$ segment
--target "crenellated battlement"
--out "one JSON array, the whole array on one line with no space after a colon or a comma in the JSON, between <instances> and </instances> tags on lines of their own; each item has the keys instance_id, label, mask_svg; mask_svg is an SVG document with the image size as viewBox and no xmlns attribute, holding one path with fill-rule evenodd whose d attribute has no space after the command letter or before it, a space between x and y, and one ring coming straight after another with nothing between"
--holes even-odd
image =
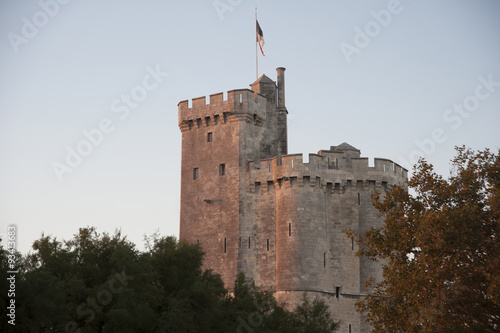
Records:
<instances>
[{"instance_id":1,"label":"crenellated battlement","mask_svg":"<svg viewBox=\"0 0 500 333\"><path fill-rule=\"evenodd\" d=\"M197 123L206 123L206 125L212 124L217 125L221 119L222 123L226 123L230 115L235 115L237 119L245 119L249 116L256 120L265 121L266 117L266 107L267 99L263 96L256 93L248 89L239 89L227 91L227 100L224 100L222 93L213 94L208 96L208 104L206 96L191 99L191 107L189 107L189 101L185 100L178 103L178 123L181 130L189 130L194 128L198 128Z\"/></svg>"},{"instance_id":2,"label":"crenellated battlement","mask_svg":"<svg viewBox=\"0 0 500 333\"><path fill-rule=\"evenodd\" d=\"M304 185L321 187L330 185L333 191L337 190L342 192L353 187L370 190L391 188L395 186L402 186L406 188L407 170L389 159L374 158L374 166L369 166L369 159L365 157L351 157L344 152L321 151L317 154L309 154L309 163L304 163L302 154L285 155L280 158L267 159L249 162L250 176L250 191L255 191L255 184L267 184L272 181L280 189L306 186Z\"/></svg>"}]
</instances>

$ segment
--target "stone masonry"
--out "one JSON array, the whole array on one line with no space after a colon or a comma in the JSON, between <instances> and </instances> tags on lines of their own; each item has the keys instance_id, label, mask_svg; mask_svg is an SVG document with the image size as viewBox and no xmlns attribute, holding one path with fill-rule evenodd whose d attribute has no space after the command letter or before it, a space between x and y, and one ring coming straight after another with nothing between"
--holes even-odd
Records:
<instances>
[{"instance_id":1,"label":"stone masonry","mask_svg":"<svg viewBox=\"0 0 500 333\"><path fill-rule=\"evenodd\" d=\"M221 275L226 287L232 288L237 275L240 270L262 287L275 289L277 301L285 301L291 309L299 302L304 292L313 298L318 297L326 301L335 319L342 322L339 332L368 332L371 328L364 322L365 316L355 312L354 302L365 294L365 283L372 275L378 281L383 277L380 263L354 256L359 247L345 236L348 229L361 233L373 226L380 226L382 222L371 202L371 192L382 192L395 186L406 186L407 170L389 160L376 158L373 167L369 167L368 158L360 157L360 151L346 143L309 155L309 162L304 164L302 154L287 154L287 110L285 104L285 68L277 68L277 82L263 75L247 89L229 91L225 101L222 93L212 95L193 99L191 108L187 100L178 103L179 125L182 137L180 238L201 245L206 254L204 265Z\"/></svg>"}]
</instances>

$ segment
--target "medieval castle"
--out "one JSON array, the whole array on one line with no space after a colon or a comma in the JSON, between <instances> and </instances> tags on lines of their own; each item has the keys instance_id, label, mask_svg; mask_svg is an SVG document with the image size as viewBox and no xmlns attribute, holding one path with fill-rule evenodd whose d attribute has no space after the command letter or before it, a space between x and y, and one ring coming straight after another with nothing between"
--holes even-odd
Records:
<instances>
[{"instance_id":1,"label":"medieval castle","mask_svg":"<svg viewBox=\"0 0 500 333\"><path fill-rule=\"evenodd\" d=\"M287 109L285 105L285 68L277 68L277 82L263 75L247 89L229 91L225 101L222 93L212 95L193 99L191 108L186 100L178 104L178 121L182 136L180 238L201 244L206 253L204 265L221 275L226 286L231 289L239 271L243 272L260 286L274 288L277 301L284 301L292 307L299 302L304 291L327 302L334 318L341 321L340 332L368 332L371 328L364 322L365 316L356 312L354 302L365 294L365 283L372 275L377 281L383 277L380 263L354 256L359 247L345 235L348 228L361 234L373 226L380 226L383 222L371 202L371 193L405 185L407 170L387 159L375 159L373 168L369 166L368 158L360 157L360 150L346 143L309 155L309 162L304 164L302 154L288 154L287 139Z\"/></svg>"}]
</instances>

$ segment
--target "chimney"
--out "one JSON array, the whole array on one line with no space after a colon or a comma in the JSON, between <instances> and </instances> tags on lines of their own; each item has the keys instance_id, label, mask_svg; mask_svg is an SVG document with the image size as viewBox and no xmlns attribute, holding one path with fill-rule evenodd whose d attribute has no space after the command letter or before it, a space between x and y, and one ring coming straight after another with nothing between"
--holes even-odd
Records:
<instances>
[{"instance_id":1,"label":"chimney","mask_svg":"<svg viewBox=\"0 0 500 333\"><path fill-rule=\"evenodd\" d=\"M276 68L277 72L277 76L278 96L278 108L285 108L285 70L287 70L283 67Z\"/></svg>"}]
</instances>

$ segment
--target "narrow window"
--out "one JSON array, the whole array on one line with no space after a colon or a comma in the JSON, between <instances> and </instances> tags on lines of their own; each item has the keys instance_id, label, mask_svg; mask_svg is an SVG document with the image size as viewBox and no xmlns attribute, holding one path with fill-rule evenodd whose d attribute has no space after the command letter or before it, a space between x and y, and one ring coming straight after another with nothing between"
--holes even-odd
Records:
<instances>
[{"instance_id":1,"label":"narrow window","mask_svg":"<svg viewBox=\"0 0 500 333\"><path fill-rule=\"evenodd\" d=\"M324 259L323 257L324 261L323 259L324 263L324 267L326 267L326 253L324 253Z\"/></svg>"},{"instance_id":2,"label":"narrow window","mask_svg":"<svg viewBox=\"0 0 500 333\"><path fill-rule=\"evenodd\" d=\"M228 119L227 113L224 113L223 115L223 119L224 123L227 123Z\"/></svg>"},{"instance_id":3,"label":"narrow window","mask_svg":"<svg viewBox=\"0 0 500 333\"><path fill-rule=\"evenodd\" d=\"M289 223L289 229L288 227L289 231L288 229L289 233L289 236L291 236L291 223Z\"/></svg>"},{"instance_id":4,"label":"narrow window","mask_svg":"<svg viewBox=\"0 0 500 333\"><path fill-rule=\"evenodd\" d=\"M270 249L270 246L269 239L267 239L267 251L271 250Z\"/></svg>"},{"instance_id":5,"label":"narrow window","mask_svg":"<svg viewBox=\"0 0 500 333\"><path fill-rule=\"evenodd\" d=\"M199 168L194 168L193 171L193 180L197 180L199 177Z\"/></svg>"},{"instance_id":6,"label":"narrow window","mask_svg":"<svg viewBox=\"0 0 500 333\"><path fill-rule=\"evenodd\" d=\"M336 293L335 291L336 297L337 298L339 298L340 292L340 286L336 286L335 289L336 287Z\"/></svg>"},{"instance_id":7,"label":"narrow window","mask_svg":"<svg viewBox=\"0 0 500 333\"><path fill-rule=\"evenodd\" d=\"M205 117L206 126L209 126L210 124L210 119L211 121L210 117Z\"/></svg>"},{"instance_id":8,"label":"narrow window","mask_svg":"<svg viewBox=\"0 0 500 333\"><path fill-rule=\"evenodd\" d=\"M360 193L357 194L358 201L358 205L360 205Z\"/></svg>"},{"instance_id":9,"label":"narrow window","mask_svg":"<svg viewBox=\"0 0 500 333\"><path fill-rule=\"evenodd\" d=\"M217 125L218 124L220 120L220 116L219 115L215 115L214 118L214 123Z\"/></svg>"},{"instance_id":10,"label":"narrow window","mask_svg":"<svg viewBox=\"0 0 500 333\"><path fill-rule=\"evenodd\" d=\"M351 324L349 324L349 333L352 333L351 328Z\"/></svg>"},{"instance_id":11,"label":"narrow window","mask_svg":"<svg viewBox=\"0 0 500 333\"><path fill-rule=\"evenodd\" d=\"M260 182L256 182L255 185L255 193L260 193L261 191L261 184Z\"/></svg>"},{"instance_id":12,"label":"narrow window","mask_svg":"<svg viewBox=\"0 0 500 333\"><path fill-rule=\"evenodd\" d=\"M257 115L255 114L253 114L253 123L256 124L257 122Z\"/></svg>"},{"instance_id":13,"label":"narrow window","mask_svg":"<svg viewBox=\"0 0 500 333\"><path fill-rule=\"evenodd\" d=\"M197 121L197 126L199 129L202 125L202 120L198 118Z\"/></svg>"},{"instance_id":14,"label":"narrow window","mask_svg":"<svg viewBox=\"0 0 500 333\"><path fill-rule=\"evenodd\" d=\"M225 174L225 164L220 164L219 167L219 176L224 176Z\"/></svg>"},{"instance_id":15,"label":"narrow window","mask_svg":"<svg viewBox=\"0 0 500 333\"><path fill-rule=\"evenodd\" d=\"M267 188L268 192L270 192L274 191L275 187L273 181L267 181Z\"/></svg>"},{"instance_id":16,"label":"narrow window","mask_svg":"<svg viewBox=\"0 0 500 333\"><path fill-rule=\"evenodd\" d=\"M212 142L213 140L213 134L214 133L210 132L207 134L207 142Z\"/></svg>"},{"instance_id":17,"label":"narrow window","mask_svg":"<svg viewBox=\"0 0 500 333\"><path fill-rule=\"evenodd\" d=\"M241 237L239 237L239 248L241 248Z\"/></svg>"},{"instance_id":18,"label":"narrow window","mask_svg":"<svg viewBox=\"0 0 500 333\"><path fill-rule=\"evenodd\" d=\"M189 130L191 130L193 127L193 120L189 120L188 123Z\"/></svg>"},{"instance_id":19,"label":"narrow window","mask_svg":"<svg viewBox=\"0 0 500 333\"><path fill-rule=\"evenodd\" d=\"M351 241L352 244L351 245L351 250L354 251L354 239L351 239L352 243Z\"/></svg>"},{"instance_id":20,"label":"narrow window","mask_svg":"<svg viewBox=\"0 0 500 333\"><path fill-rule=\"evenodd\" d=\"M248 247L250 250L251 246L251 237L249 237L248 240Z\"/></svg>"},{"instance_id":21,"label":"narrow window","mask_svg":"<svg viewBox=\"0 0 500 333\"><path fill-rule=\"evenodd\" d=\"M225 254L227 249L226 246L226 238L224 238L224 252Z\"/></svg>"}]
</instances>

